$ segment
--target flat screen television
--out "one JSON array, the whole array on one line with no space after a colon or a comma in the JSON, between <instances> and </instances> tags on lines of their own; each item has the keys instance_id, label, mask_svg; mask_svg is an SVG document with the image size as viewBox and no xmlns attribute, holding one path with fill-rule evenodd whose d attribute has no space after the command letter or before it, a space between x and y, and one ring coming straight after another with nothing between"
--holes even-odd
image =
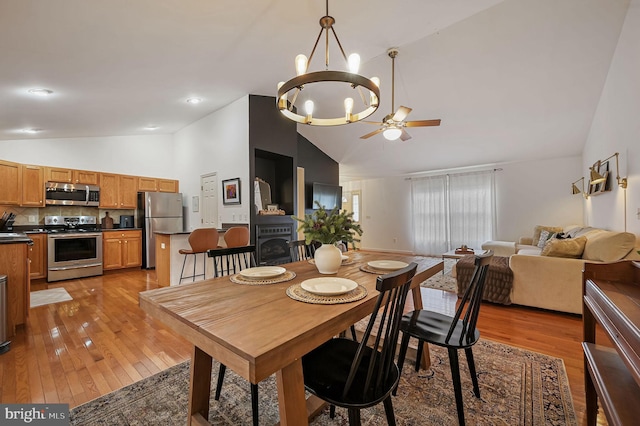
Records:
<instances>
[{"instance_id":1,"label":"flat screen television","mask_svg":"<svg viewBox=\"0 0 640 426\"><path fill-rule=\"evenodd\" d=\"M330 210L336 207L341 208L342 204L342 187L337 185L326 184L314 182L312 188L312 195L311 200L312 200L310 208L315 209L317 208L316 201L317 201L328 210Z\"/></svg>"}]
</instances>

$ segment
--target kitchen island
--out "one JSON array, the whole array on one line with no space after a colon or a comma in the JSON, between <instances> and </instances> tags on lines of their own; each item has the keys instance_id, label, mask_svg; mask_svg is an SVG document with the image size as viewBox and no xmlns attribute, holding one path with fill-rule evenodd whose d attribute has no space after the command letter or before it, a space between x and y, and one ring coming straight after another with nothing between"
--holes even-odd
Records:
<instances>
[{"instance_id":1,"label":"kitchen island","mask_svg":"<svg viewBox=\"0 0 640 426\"><path fill-rule=\"evenodd\" d=\"M25 233L0 233L0 234L0 275L7 275L7 281L6 298L7 316L6 327L7 337L15 336L16 326L25 324L29 312L30 300L30 287L29 246L34 243Z\"/></svg>"}]
</instances>

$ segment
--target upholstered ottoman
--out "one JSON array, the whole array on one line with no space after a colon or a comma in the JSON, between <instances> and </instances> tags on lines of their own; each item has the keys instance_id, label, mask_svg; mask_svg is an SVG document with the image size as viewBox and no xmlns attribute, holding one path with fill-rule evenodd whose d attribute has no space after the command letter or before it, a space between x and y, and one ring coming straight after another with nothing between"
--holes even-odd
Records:
<instances>
[{"instance_id":1,"label":"upholstered ottoman","mask_svg":"<svg viewBox=\"0 0 640 426\"><path fill-rule=\"evenodd\" d=\"M484 250L492 250L495 256L504 257L508 257L516 253L516 242L500 241L487 241L480 246Z\"/></svg>"}]
</instances>

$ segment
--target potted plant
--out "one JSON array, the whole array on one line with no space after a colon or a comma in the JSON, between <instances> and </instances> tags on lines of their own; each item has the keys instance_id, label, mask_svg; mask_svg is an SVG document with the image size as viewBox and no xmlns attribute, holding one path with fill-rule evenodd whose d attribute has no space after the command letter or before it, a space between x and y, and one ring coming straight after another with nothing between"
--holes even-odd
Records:
<instances>
[{"instance_id":1,"label":"potted plant","mask_svg":"<svg viewBox=\"0 0 640 426\"><path fill-rule=\"evenodd\" d=\"M316 241L323 245L316 250L314 257L316 266L319 272L323 274L331 274L337 272L342 262L342 253L335 243L342 242L346 245L350 242L355 249L355 242L361 241L355 236L361 236L363 232L359 224L353 221L353 214L335 207L331 211L327 211L325 207L316 201L317 209L311 214L305 214L304 218L291 217L301 223L300 224L297 231L302 231L305 235L305 243L309 244Z\"/></svg>"}]
</instances>

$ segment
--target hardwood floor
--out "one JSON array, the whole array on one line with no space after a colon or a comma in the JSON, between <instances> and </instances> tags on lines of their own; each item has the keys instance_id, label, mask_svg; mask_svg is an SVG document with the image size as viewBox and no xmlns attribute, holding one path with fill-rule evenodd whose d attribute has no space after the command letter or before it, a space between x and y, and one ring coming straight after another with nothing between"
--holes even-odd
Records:
<instances>
[{"instance_id":1,"label":"hardwood floor","mask_svg":"<svg viewBox=\"0 0 640 426\"><path fill-rule=\"evenodd\" d=\"M12 339L11 350L0 357L0 403L67 403L73 407L151 375L188 359L191 353L190 344L144 313L138 306L138 292L157 287L155 271L131 270L101 276L49 284L49 288L64 287L74 300L31 309L28 322ZM565 364L579 424L584 424L585 400L584 396L581 317L520 307L484 304L480 314L479 327L483 338L562 358ZM454 295L437 290L422 289L425 307L452 311L457 299ZM600 343L605 338L598 335Z\"/></svg>"}]
</instances>

